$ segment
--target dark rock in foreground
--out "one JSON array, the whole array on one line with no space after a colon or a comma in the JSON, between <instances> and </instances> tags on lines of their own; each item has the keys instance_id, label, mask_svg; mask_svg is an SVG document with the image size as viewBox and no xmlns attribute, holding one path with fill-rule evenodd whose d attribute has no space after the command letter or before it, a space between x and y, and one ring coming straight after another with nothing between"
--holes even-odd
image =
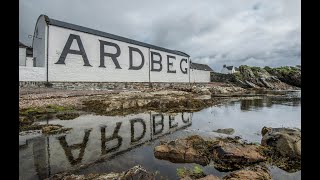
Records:
<instances>
[{"instance_id":1,"label":"dark rock in foreground","mask_svg":"<svg viewBox=\"0 0 320 180\"><path fill-rule=\"evenodd\" d=\"M262 132L263 137L261 141L262 146L261 151L265 157L268 157L268 161L269 163L278 167L288 172L295 172L301 170L301 130L297 129L279 128L271 128L263 127Z\"/></svg>"},{"instance_id":2,"label":"dark rock in foreground","mask_svg":"<svg viewBox=\"0 0 320 180\"><path fill-rule=\"evenodd\" d=\"M235 170L251 165L255 163L261 162L267 159L261 155L257 145L253 145L245 144L240 143L236 140L231 141L230 139L220 140L209 140L207 141L196 135L183 139L179 139L162 144L154 148L154 154L156 158L161 159L168 160L175 163L196 163L202 165L206 165L212 160L214 161L214 165L216 169L223 171L228 171Z\"/></svg>"},{"instance_id":3,"label":"dark rock in foreground","mask_svg":"<svg viewBox=\"0 0 320 180\"><path fill-rule=\"evenodd\" d=\"M207 149L207 147L200 148L195 146L200 145L206 146L206 141L204 140L199 136L190 136L190 137L183 139L178 139L174 141L167 142L155 147L154 150L154 154L156 158L160 159L169 160L170 162L179 163L197 163L203 165L207 165L209 162L209 157L204 155L202 151Z\"/></svg>"},{"instance_id":4,"label":"dark rock in foreground","mask_svg":"<svg viewBox=\"0 0 320 180\"><path fill-rule=\"evenodd\" d=\"M237 171L233 172L228 175L225 176L221 179L226 180L264 180L272 180L269 169L263 165L254 165L256 166L248 167L247 168Z\"/></svg>"},{"instance_id":5,"label":"dark rock in foreground","mask_svg":"<svg viewBox=\"0 0 320 180\"><path fill-rule=\"evenodd\" d=\"M214 167L219 170L222 171L230 171L235 170L251 165L255 163L261 162L266 160L266 158L260 154L259 150L257 145L246 144L236 143L232 143L228 142L218 141L213 147L213 156L212 158L214 162Z\"/></svg>"},{"instance_id":6,"label":"dark rock in foreground","mask_svg":"<svg viewBox=\"0 0 320 180\"><path fill-rule=\"evenodd\" d=\"M51 180L154 180L156 176L156 173L151 173L149 172L144 168L138 165L124 172L118 173L113 173L93 174L93 173L86 175L77 175L73 174L69 175L63 174L57 174L49 178L46 179Z\"/></svg>"},{"instance_id":7,"label":"dark rock in foreground","mask_svg":"<svg viewBox=\"0 0 320 180\"><path fill-rule=\"evenodd\" d=\"M262 133L263 137L261 141L261 145L265 146L269 146L273 148L282 155L282 156L287 157L294 159L301 159L301 130L296 129L282 128L269 128L265 127L262 129Z\"/></svg>"}]
</instances>

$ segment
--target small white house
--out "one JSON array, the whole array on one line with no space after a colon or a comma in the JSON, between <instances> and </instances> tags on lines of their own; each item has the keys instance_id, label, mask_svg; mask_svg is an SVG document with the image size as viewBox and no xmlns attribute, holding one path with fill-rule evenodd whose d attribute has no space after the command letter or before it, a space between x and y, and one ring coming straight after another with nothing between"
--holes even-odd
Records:
<instances>
[{"instance_id":1,"label":"small white house","mask_svg":"<svg viewBox=\"0 0 320 180\"><path fill-rule=\"evenodd\" d=\"M231 74L236 72L236 70L234 66L229 66L223 65L223 67L221 71L222 74Z\"/></svg>"},{"instance_id":2,"label":"small white house","mask_svg":"<svg viewBox=\"0 0 320 180\"><path fill-rule=\"evenodd\" d=\"M23 66L32 67L34 66L33 59L33 52L32 48L27 46L24 44L20 42L19 43L19 66Z\"/></svg>"},{"instance_id":3,"label":"small white house","mask_svg":"<svg viewBox=\"0 0 320 180\"><path fill-rule=\"evenodd\" d=\"M20 42L19 43L19 66L26 66L26 52L27 46Z\"/></svg>"}]
</instances>

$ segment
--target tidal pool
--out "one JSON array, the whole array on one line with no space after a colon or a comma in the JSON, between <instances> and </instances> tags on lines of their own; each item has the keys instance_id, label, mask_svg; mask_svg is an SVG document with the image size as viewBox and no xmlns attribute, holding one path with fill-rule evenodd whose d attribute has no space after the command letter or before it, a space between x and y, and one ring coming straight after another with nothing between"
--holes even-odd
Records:
<instances>
[{"instance_id":1,"label":"tidal pool","mask_svg":"<svg viewBox=\"0 0 320 180\"><path fill-rule=\"evenodd\" d=\"M138 164L150 171L158 171L162 177L170 179L178 179L176 169L182 167L192 167L197 164L187 163L175 163L155 158L153 152L153 148L159 144L160 140L169 140L194 134L208 137L229 136L239 136L243 139L252 142L260 143L261 139L261 130L263 126L274 127L280 127L301 128L301 114L300 91L287 93L289 98L281 98L263 97L259 99L255 99L249 98L240 100L236 100L217 106L204 109L198 112L190 113L186 112L173 114L150 112L125 116L123 117L102 116L91 114L82 115L72 120L48 119L39 123L44 124L60 124L66 127L74 128L68 133L48 136L35 133L19 136L19 179L43 179L57 173L72 169L77 170L76 174L119 172L124 171ZM273 166L269 166L273 179L301 179L301 171L290 173ZM205 166L201 166L205 173L212 174L221 177L231 172L220 172L210 165ZM231 135L222 134L213 131L225 128L233 128L235 132ZM293 94L294 98L290 98Z\"/></svg>"}]
</instances>

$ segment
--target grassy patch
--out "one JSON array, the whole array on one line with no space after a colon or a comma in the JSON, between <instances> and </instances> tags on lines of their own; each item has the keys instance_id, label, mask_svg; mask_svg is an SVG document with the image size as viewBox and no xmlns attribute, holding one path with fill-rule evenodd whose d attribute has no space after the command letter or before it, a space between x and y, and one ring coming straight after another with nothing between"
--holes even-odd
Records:
<instances>
[{"instance_id":1,"label":"grassy patch","mask_svg":"<svg viewBox=\"0 0 320 180\"><path fill-rule=\"evenodd\" d=\"M271 68L267 66L263 68L268 72L273 75L276 75L281 74L283 76L287 76L293 74L298 73L301 71L298 68L289 66L283 66L275 68Z\"/></svg>"},{"instance_id":2,"label":"grassy patch","mask_svg":"<svg viewBox=\"0 0 320 180\"><path fill-rule=\"evenodd\" d=\"M196 165L196 166L193 167L193 169L188 169L184 167L185 168L177 168L177 175L180 177L178 178L183 178L188 176L195 179L201 178L206 176L203 171L201 167Z\"/></svg>"},{"instance_id":3,"label":"grassy patch","mask_svg":"<svg viewBox=\"0 0 320 180\"><path fill-rule=\"evenodd\" d=\"M242 81L244 79L241 73L240 72L236 72L232 74L236 77L235 78Z\"/></svg>"}]
</instances>

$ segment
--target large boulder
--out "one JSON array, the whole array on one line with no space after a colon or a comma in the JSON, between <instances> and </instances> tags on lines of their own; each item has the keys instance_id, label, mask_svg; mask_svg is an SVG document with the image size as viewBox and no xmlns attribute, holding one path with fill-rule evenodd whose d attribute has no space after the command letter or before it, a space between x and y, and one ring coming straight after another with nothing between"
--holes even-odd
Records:
<instances>
[{"instance_id":1,"label":"large boulder","mask_svg":"<svg viewBox=\"0 0 320 180\"><path fill-rule=\"evenodd\" d=\"M154 154L156 158L161 159L167 160L171 162L178 163L197 163L202 165L206 165L210 162L208 157L203 155L203 150L202 152L200 148L195 148L195 146L201 144L205 144L205 140L200 137L195 135L184 139L178 139L173 141L165 142L167 143L162 142L162 144L154 148Z\"/></svg>"},{"instance_id":2,"label":"large boulder","mask_svg":"<svg viewBox=\"0 0 320 180\"><path fill-rule=\"evenodd\" d=\"M257 179L266 180L272 180L269 169L263 165L254 165L256 166L248 167L247 168L237 171L233 172L228 175L225 176L221 179L226 180L259 180Z\"/></svg>"},{"instance_id":3,"label":"large boulder","mask_svg":"<svg viewBox=\"0 0 320 180\"><path fill-rule=\"evenodd\" d=\"M273 128L263 127L261 133L263 136L261 141L261 145L263 146L267 146L271 147L276 151L282 155L282 156L291 158L292 159L301 159L301 130L297 129L281 128Z\"/></svg>"},{"instance_id":4,"label":"large boulder","mask_svg":"<svg viewBox=\"0 0 320 180\"><path fill-rule=\"evenodd\" d=\"M245 144L233 142L228 142L218 141L213 147L213 155L214 167L219 170L222 171L230 171L235 170L251 165L255 163L261 162L266 160L266 159L261 153L260 155L259 146L250 144Z\"/></svg>"}]
</instances>

